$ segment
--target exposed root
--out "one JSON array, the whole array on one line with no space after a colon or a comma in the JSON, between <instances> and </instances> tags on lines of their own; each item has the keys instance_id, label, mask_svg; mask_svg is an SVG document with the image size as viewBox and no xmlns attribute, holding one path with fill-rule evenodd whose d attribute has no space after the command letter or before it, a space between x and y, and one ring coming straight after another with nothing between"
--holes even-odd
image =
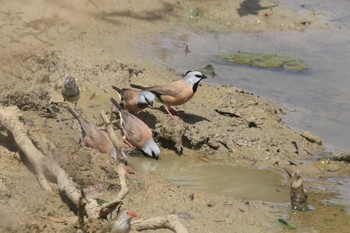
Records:
<instances>
[{"instance_id":1,"label":"exposed root","mask_svg":"<svg viewBox=\"0 0 350 233\"><path fill-rule=\"evenodd\" d=\"M49 191L53 191L43 171L47 171L57 179L57 184L60 192L66 196L71 202L78 209L81 204L81 199L82 195L75 182L71 178L60 166L55 160L48 156L45 156L41 151L36 148L28 136L26 127L18 120L22 117L21 113L17 107L4 107L0 106L0 124L6 128L7 130L11 132L17 145L24 154L25 158L30 162L34 169L38 181L43 189ZM128 191L126 186L125 175L125 170L123 165L118 165L118 172L120 177L122 188L118 195L113 201L102 206L99 206L96 200L92 198L87 198L85 201L85 211L88 218L103 218L114 210L126 195Z\"/></svg>"},{"instance_id":2,"label":"exposed root","mask_svg":"<svg viewBox=\"0 0 350 233\"><path fill-rule=\"evenodd\" d=\"M165 217L160 217L148 218L150 219L136 221L132 223L132 229L136 230L137 231L152 230L161 229L165 228L177 233L188 233L187 229L183 226L179 219L176 215L169 215Z\"/></svg>"}]
</instances>

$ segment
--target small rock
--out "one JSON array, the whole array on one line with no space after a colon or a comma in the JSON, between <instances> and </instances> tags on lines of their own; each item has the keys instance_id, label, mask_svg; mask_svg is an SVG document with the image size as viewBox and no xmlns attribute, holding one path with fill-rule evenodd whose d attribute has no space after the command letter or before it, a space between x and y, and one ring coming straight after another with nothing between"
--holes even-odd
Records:
<instances>
[{"instance_id":1,"label":"small rock","mask_svg":"<svg viewBox=\"0 0 350 233\"><path fill-rule=\"evenodd\" d=\"M306 131L305 131L300 134L300 135L310 142L313 143L315 143L319 145L322 145L322 141L319 137L315 135L310 132Z\"/></svg>"},{"instance_id":2,"label":"small rock","mask_svg":"<svg viewBox=\"0 0 350 233\"><path fill-rule=\"evenodd\" d=\"M227 200L228 201L224 201L224 205L233 205L234 204L233 201Z\"/></svg>"},{"instance_id":3,"label":"small rock","mask_svg":"<svg viewBox=\"0 0 350 233\"><path fill-rule=\"evenodd\" d=\"M208 202L207 205L208 207L212 207L216 204L213 202Z\"/></svg>"}]
</instances>

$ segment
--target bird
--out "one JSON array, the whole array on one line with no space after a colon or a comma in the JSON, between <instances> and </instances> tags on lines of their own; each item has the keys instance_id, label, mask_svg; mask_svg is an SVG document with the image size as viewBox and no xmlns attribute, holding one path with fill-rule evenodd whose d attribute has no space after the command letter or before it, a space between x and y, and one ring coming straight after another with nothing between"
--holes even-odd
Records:
<instances>
[{"instance_id":1,"label":"bird","mask_svg":"<svg viewBox=\"0 0 350 233\"><path fill-rule=\"evenodd\" d=\"M78 116L78 115L72 107L68 106L67 107L68 111L77 119L81 127L80 128L80 143L84 143L85 146L96 149L97 150L101 153L109 154L112 158L117 159L117 151L109 137L108 133L104 130L100 129L97 128L97 126ZM123 157L124 163L126 160L126 156L123 152Z\"/></svg>"},{"instance_id":2,"label":"bird","mask_svg":"<svg viewBox=\"0 0 350 233\"><path fill-rule=\"evenodd\" d=\"M131 87L152 92L157 98L160 102L164 104L167 112L170 117L174 118L174 117L169 110L168 107L181 105L185 103L191 99L197 90L199 84L201 80L208 78L204 74L198 71L189 71L185 74L184 78L164 85L159 85L146 87L139 85L134 84L130 84Z\"/></svg>"},{"instance_id":3,"label":"bird","mask_svg":"<svg viewBox=\"0 0 350 233\"><path fill-rule=\"evenodd\" d=\"M141 90L136 90L128 88L125 88L121 89L115 86L112 86L113 89L117 91L120 97L122 102L120 105L126 110L133 113L136 113L148 107L153 108L153 106L155 98L154 94L148 91Z\"/></svg>"},{"instance_id":4,"label":"bird","mask_svg":"<svg viewBox=\"0 0 350 233\"><path fill-rule=\"evenodd\" d=\"M157 160L160 154L160 150L156 143L154 142L151 129L141 120L132 114L122 108L118 102L112 97L110 100L117 108L119 112L120 116L120 124L123 132L126 139L131 145Z\"/></svg>"},{"instance_id":5,"label":"bird","mask_svg":"<svg viewBox=\"0 0 350 233\"><path fill-rule=\"evenodd\" d=\"M129 233L131 229L131 219L137 217L136 213L132 212L133 211L125 210L126 209L122 210L117 214L117 217L110 222L102 229L102 233Z\"/></svg>"},{"instance_id":6,"label":"bird","mask_svg":"<svg viewBox=\"0 0 350 233\"><path fill-rule=\"evenodd\" d=\"M61 89L61 93L63 97L64 101L68 101L74 103L76 109L77 101L79 100L80 96L80 89L76 83L75 79L73 77L69 76L67 77L66 77L64 81Z\"/></svg>"}]
</instances>

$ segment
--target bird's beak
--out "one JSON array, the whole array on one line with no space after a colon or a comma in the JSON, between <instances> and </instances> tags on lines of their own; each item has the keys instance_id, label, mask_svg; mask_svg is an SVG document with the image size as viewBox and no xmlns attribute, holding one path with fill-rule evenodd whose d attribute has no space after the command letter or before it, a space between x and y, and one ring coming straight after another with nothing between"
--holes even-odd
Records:
<instances>
[{"instance_id":1,"label":"bird's beak","mask_svg":"<svg viewBox=\"0 0 350 233\"><path fill-rule=\"evenodd\" d=\"M208 77L206 75L202 74L202 79L206 79Z\"/></svg>"},{"instance_id":2,"label":"bird's beak","mask_svg":"<svg viewBox=\"0 0 350 233\"><path fill-rule=\"evenodd\" d=\"M131 211L127 213L130 218L136 218L137 216L137 214L133 212L132 213Z\"/></svg>"},{"instance_id":3,"label":"bird's beak","mask_svg":"<svg viewBox=\"0 0 350 233\"><path fill-rule=\"evenodd\" d=\"M153 108L154 104L153 100L152 102L147 101L148 105L148 107Z\"/></svg>"}]
</instances>

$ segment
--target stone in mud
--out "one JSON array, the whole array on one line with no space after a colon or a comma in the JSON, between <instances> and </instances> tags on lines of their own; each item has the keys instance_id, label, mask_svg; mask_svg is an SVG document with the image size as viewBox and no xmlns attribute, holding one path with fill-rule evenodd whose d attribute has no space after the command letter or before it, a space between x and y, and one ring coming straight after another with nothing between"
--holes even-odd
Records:
<instances>
[{"instance_id":1,"label":"stone in mud","mask_svg":"<svg viewBox=\"0 0 350 233\"><path fill-rule=\"evenodd\" d=\"M181 155L183 151L183 149L182 138L186 131L186 125L182 121L170 120L171 121L167 120L168 121L158 122L155 126L155 132L158 136L157 137L158 141L161 141L164 145L165 147L169 148L173 146L175 147L177 153Z\"/></svg>"},{"instance_id":2,"label":"stone in mud","mask_svg":"<svg viewBox=\"0 0 350 233\"><path fill-rule=\"evenodd\" d=\"M317 136L308 131L305 131L300 134L300 135L310 142L313 143L315 143L319 145L322 145L322 139L321 139Z\"/></svg>"},{"instance_id":3,"label":"stone in mud","mask_svg":"<svg viewBox=\"0 0 350 233\"><path fill-rule=\"evenodd\" d=\"M332 160L336 161L340 161L348 163L350 163L350 152L341 152L337 153L331 154L333 155L329 158Z\"/></svg>"},{"instance_id":4,"label":"stone in mud","mask_svg":"<svg viewBox=\"0 0 350 233\"><path fill-rule=\"evenodd\" d=\"M294 210L302 211L306 211L308 209L307 204L307 193L303 186L303 181L299 172L295 172L289 177L291 178L290 185L290 190L291 208Z\"/></svg>"}]
</instances>

